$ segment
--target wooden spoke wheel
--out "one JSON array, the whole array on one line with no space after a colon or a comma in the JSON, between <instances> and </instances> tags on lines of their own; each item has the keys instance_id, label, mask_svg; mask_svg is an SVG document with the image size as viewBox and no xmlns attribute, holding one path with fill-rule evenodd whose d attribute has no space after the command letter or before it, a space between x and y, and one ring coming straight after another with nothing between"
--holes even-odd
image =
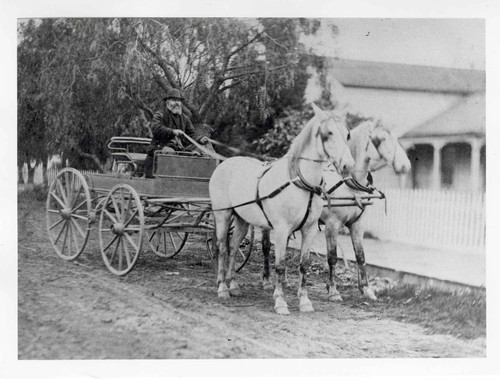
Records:
<instances>
[{"instance_id":1,"label":"wooden spoke wheel","mask_svg":"<svg viewBox=\"0 0 500 380\"><path fill-rule=\"evenodd\" d=\"M46 205L46 222L49 239L54 249L58 256L65 260L74 260L82 253L88 240L92 221L90 216L92 207L89 188L85 179L80 172L72 168L64 168L59 172L49 188Z\"/></svg>"},{"instance_id":2,"label":"wooden spoke wheel","mask_svg":"<svg viewBox=\"0 0 500 380\"><path fill-rule=\"evenodd\" d=\"M140 198L135 190L130 186L126 184L120 184L113 187L108 194L103 202L99 220L99 241L102 256L106 266L113 274L120 275L124 275L130 272L135 265L141 251L143 241L144 229L144 215L143 206Z\"/></svg>"},{"instance_id":3,"label":"wooden spoke wheel","mask_svg":"<svg viewBox=\"0 0 500 380\"><path fill-rule=\"evenodd\" d=\"M254 227L250 226L246 236L242 241L236 253L235 261L235 269L237 273L246 265L251 256L254 242ZM215 231L212 235L207 235L207 250L213 262L217 265L218 249L215 243ZM231 238L232 228L231 228L229 233L230 233L229 239Z\"/></svg>"},{"instance_id":4,"label":"wooden spoke wheel","mask_svg":"<svg viewBox=\"0 0 500 380\"><path fill-rule=\"evenodd\" d=\"M160 229L156 230L147 231L146 234L149 246L151 249L157 256L165 258L171 258L178 254L182 249L186 242L188 237L188 233L179 232L175 231L166 231Z\"/></svg>"}]
</instances>

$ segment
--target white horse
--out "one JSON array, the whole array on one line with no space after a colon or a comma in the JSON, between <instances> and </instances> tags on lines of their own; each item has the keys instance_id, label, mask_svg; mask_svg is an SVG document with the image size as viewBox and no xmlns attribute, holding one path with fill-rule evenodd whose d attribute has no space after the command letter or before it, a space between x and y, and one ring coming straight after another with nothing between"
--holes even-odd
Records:
<instances>
[{"instance_id":1,"label":"white horse","mask_svg":"<svg viewBox=\"0 0 500 380\"><path fill-rule=\"evenodd\" d=\"M317 222L322 211L324 202L321 197L322 169L325 162L330 162L338 168L339 172L348 173L355 163L346 144L349 133L345 123L345 116L332 111L323 111L313 104L315 115L294 140L286 156L268 165L257 160L245 157L233 157L221 163L214 172L209 183L209 189L215 221L218 254L218 272L217 276L218 296L225 298L242 294L234 277L235 271L235 254L250 225L266 229L274 229L276 238L275 243L277 280L274 293L275 311L279 314L290 314L285 300L282 285L285 273L285 254L289 236L296 230L300 230L303 237L301 251L299 296L301 312L313 311L313 307L307 296L306 281L306 272L310 263L310 247L317 230ZM229 251L228 240L231 216L234 217L234 227ZM229 260L226 268L228 250ZM229 290L225 282L229 282Z\"/></svg>"},{"instance_id":2,"label":"white horse","mask_svg":"<svg viewBox=\"0 0 500 380\"><path fill-rule=\"evenodd\" d=\"M329 269L327 288L330 301L343 301L335 285L333 276L337 259L337 240L339 232L345 224L349 229L358 267L358 286L363 295L370 299L375 300L376 296L369 286L366 274L364 250L362 244L364 231L362 223L366 205L363 204L362 196L369 196L373 191L371 173L391 163L395 173L399 174L406 173L410 170L411 164L405 152L391 132L376 122L368 120L362 123L352 130L348 145L355 162L351 180L344 180L335 168L327 167L323 172L326 192L332 197L332 207L325 204L320 219L325 225L325 233L327 248L327 258ZM263 287L268 289L270 285L269 274L269 255L271 243L268 231L262 231L262 246L264 259L263 278ZM334 198L342 198L343 206L334 206L337 202Z\"/></svg>"},{"instance_id":3,"label":"white horse","mask_svg":"<svg viewBox=\"0 0 500 380\"><path fill-rule=\"evenodd\" d=\"M334 207L336 201L332 200L333 207L324 207L320 219L326 225L325 233L327 248L327 258L329 270L327 285L330 301L343 301L334 283L334 273L337 260L337 240L339 232L344 225L349 229L358 268L358 286L362 294L369 299L376 300L376 296L369 285L366 273L363 240L364 231L363 224L363 219L365 215L365 206L360 200L362 196L367 196L373 191L371 173L389 164L393 167L394 173L399 174L406 173L411 169L411 164L404 150L398 142L396 137L387 129L375 121L365 121L351 131L351 138L349 142L350 150L355 160L355 166L352 173L353 181L347 181L333 191L329 196L333 197L357 199L357 205ZM343 180L334 168L323 172L327 190L338 184Z\"/></svg>"}]
</instances>

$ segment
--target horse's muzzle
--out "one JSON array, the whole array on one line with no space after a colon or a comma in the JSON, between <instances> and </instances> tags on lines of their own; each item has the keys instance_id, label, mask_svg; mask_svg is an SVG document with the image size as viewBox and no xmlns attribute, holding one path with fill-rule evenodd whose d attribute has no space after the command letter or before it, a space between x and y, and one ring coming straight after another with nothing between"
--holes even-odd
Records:
<instances>
[{"instance_id":1,"label":"horse's muzzle","mask_svg":"<svg viewBox=\"0 0 500 380\"><path fill-rule=\"evenodd\" d=\"M405 159L404 162L397 164L394 161L393 168L395 173L398 174L405 174L411 171L411 163L409 159Z\"/></svg>"},{"instance_id":2,"label":"horse's muzzle","mask_svg":"<svg viewBox=\"0 0 500 380\"><path fill-rule=\"evenodd\" d=\"M342 176L346 176L351 175L353 170L355 166L355 162L353 158L351 157L344 157L341 161L338 168L340 170L340 174L342 174Z\"/></svg>"}]
</instances>

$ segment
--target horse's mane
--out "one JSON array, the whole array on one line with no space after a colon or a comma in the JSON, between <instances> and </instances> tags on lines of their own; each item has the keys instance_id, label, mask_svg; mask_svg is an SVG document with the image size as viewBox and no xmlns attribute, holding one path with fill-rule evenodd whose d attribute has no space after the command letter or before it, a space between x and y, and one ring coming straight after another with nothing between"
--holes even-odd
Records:
<instances>
[{"instance_id":1,"label":"horse's mane","mask_svg":"<svg viewBox=\"0 0 500 380\"><path fill-rule=\"evenodd\" d=\"M347 143L352 147L353 145L356 151L358 147L363 149L366 147L360 147L358 142L361 137L365 137L368 138L370 134L370 126L377 122L370 120L365 120L359 124L354 128L351 131L351 139L352 140ZM353 156L357 156L357 152L354 152Z\"/></svg>"},{"instance_id":2,"label":"horse's mane","mask_svg":"<svg viewBox=\"0 0 500 380\"><path fill-rule=\"evenodd\" d=\"M286 155L288 158L289 162L297 161L301 153L304 149L304 145L306 145L309 141L312 129L317 123L317 119L318 118L314 117L309 120L298 135L294 139Z\"/></svg>"},{"instance_id":3,"label":"horse's mane","mask_svg":"<svg viewBox=\"0 0 500 380\"><path fill-rule=\"evenodd\" d=\"M318 118L315 116L307 122L301 131L295 138L292 143L285 157L287 157L290 176L290 178L294 178L297 176L298 168L300 157L305 145L310 142L310 137L314 128L318 123Z\"/></svg>"}]
</instances>

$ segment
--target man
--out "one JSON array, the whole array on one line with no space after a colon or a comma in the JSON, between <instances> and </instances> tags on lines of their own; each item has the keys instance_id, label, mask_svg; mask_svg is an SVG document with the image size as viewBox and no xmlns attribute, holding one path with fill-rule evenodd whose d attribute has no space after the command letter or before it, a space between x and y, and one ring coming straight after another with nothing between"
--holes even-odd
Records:
<instances>
[{"instance_id":1,"label":"man","mask_svg":"<svg viewBox=\"0 0 500 380\"><path fill-rule=\"evenodd\" d=\"M165 102L165 109L155 113L151 122L151 127L153 135L151 143L147 149L147 157L144 164L146 178L152 178L154 152L161 149L163 153L185 150L191 151L196 148L184 137L184 133L202 145L208 143L208 137L197 134L193 125L188 116L182 113L182 103L183 97L180 91L172 88L168 90L166 95L163 99Z\"/></svg>"}]
</instances>

